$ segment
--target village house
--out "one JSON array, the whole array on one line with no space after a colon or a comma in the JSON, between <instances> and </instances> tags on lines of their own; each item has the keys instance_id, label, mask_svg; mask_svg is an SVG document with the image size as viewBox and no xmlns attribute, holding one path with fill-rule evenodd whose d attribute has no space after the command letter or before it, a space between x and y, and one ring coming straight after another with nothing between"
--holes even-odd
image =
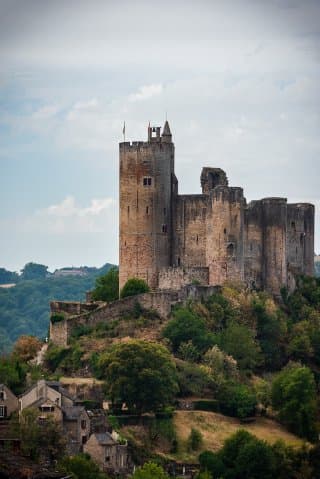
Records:
<instances>
[{"instance_id":1,"label":"village house","mask_svg":"<svg viewBox=\"0 0 320 479\"><path fill-rule=\"evenodd\" d=\"M90 432L90 419L87 412L83 406L75 405L76 399L69 394L58 381L51 381L39 380L38 382L21 395L19 399L20 407L20 412L27 408L35 408L39 410L39 421L45 421L48 417L52 417L60 426L67 439L67 450L70 455L75 454L82 451L83 445L88 439Z\"/></svg>"},{"instance_id":2,"label":"village house","mask_svg":"<svg viewBox=\"0 0 320 479\"><path fill-rule=\"evenodd\" d=\"M111 433L107 432L101 433L93 433L83 448L84 452L88 453L104 472L113 472L118 474L127 472L130 467L127 444L120 444L119 439L120 441L119 435L114 431Z\"/></svg>"},{"instance_id":3,"label":"village house","mask_svg":"<svg viewBox=\"0 0 320 479\"><path fill-rule=\"evenodd\" d=\"M10 417L13 412L18 411L19 405L18 399L13 393L6 385L2 384L0 384L0 419L2 419Z\"/></svg>"}]
</instances>

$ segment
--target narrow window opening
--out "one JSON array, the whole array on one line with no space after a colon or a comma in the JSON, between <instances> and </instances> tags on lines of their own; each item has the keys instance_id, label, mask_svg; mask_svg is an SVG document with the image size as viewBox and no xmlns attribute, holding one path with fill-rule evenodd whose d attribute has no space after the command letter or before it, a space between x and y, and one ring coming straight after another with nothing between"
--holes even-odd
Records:
<instances>
[{"instance_id":1,"label":"narrow window opening","mask_svg":"<svg viewBox=\"0 0 320 479\"><path fill-rule=\"evenodd\" d=\"M163 233L167 233L167 224L163 224L162 227L162 231Z\"/></svg>"},{"instance_id":2,"label":"narrow window opening","mask_svg":"<svg viewBox=\"0 0 320 479\"><path fill-rule=\"evenodd\" d=\"M225 227L224 229L224 233L226 236L227 231Z\"/></svg>"},{"instance_id":3,"label":"narrow window opening","mask_svg":"<svg viewBox=\"0 0 320 479\"><path fill-rule=\"evenodd\" d=\"M198 235L196 235L196 241L198 244Z\"/></svg>"},{"instance_id":4,"label":"narrow window opening","mask_svg":"<svg viewBox=\"0 0 320 479\"><path fill-rule=\"evenodd\" d=\"M166 214L166 208L163 209L164 217Z\"/></svg>"},{"instance_id":5,"label":"narrow window opening","mask_svg":"<svg viewBox=\"0 0 320 479\"><path fill-rule=\"evenodd\" d=\"M144 177L143 180L143 185L146 186L151 186L152 182L152 178L150 177Z\"/></svg>"},{"instance_id":6,"label":"narrow window opening","mask_svg":"<svg viewBox=\"0 0 320 479\"><path fill-rule=\"evenodd\" d=\"M146 209L146 213L148 216L149 212L149 208L147 205Z\"/></svg>"},{"instance_id":7,"label":"narrow window opening","mask_svg":"<svg viewBox=\"0 0 320 479\"><path fill-rule=\"evenodd\" d=\"M179 256L177 261L178 263L179 268L180 266L180 262L181 264L180 258Z\"/></svg>"},{"instance_id":8,"label":"narrow window opening","mask_svg":"<svg viewBox=\"0 0 320 479\"><path fill-rule=\"evenodd\" d=\"M129 207L128 205L127 210L128 216L130 212L130 205Z\"/></svg>"}]
</instances>

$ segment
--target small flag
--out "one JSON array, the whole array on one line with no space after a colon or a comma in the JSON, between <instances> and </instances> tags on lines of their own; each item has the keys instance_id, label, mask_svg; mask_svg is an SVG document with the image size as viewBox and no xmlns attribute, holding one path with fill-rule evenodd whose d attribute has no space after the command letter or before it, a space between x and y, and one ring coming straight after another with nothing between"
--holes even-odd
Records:
<instances>
[{"instance_id":1,"label":"small flag","mask_svg":"<svg viewBox=\"0 0 320 479\"><path fill-rule=\"evenodd\" d=\"M123 135L125 135L125 123L124 121L123 130Z\"/></svg>"}]
</instances>

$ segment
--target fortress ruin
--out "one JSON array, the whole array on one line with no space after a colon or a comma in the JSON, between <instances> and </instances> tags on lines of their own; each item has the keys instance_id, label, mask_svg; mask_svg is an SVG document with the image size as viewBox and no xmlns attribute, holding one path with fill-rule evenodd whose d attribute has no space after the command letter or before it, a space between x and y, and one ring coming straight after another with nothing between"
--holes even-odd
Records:
<instances>
[{"instance_id":1,"label":"fortress ruin","mask_svg":"<svg viewBox=\"0 0 320 479\"><path fill-rule=\"evenodd\" d=\"M120 290L130 277L144 278L152 290L172 289L177 290L187 284L220 285L227 281L240 281L251 287L265 289L274 294L279 294L281 286L293 289L295 275L300 274L314 275L314 205L306 203L288 204L286 198L266 198L247 203L242 188L229 186L226 174L221 168L203 167L200 179L203 194L178 195L178 183L174 168L174 144L167 120L161 133L161 127L148 127L148 141L120 142L120 245Z\"/></svg>"}]
</instances>

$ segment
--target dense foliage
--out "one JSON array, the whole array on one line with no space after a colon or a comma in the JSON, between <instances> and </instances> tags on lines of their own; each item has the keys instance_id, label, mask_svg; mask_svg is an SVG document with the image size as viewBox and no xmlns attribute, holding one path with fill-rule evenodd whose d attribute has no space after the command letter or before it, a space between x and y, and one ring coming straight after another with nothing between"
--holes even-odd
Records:
<instances>
[{"instance_id":1,"label":"dense foliage","mask_svg":"<svg viewBox=\"0 0 320 479\"><path fill-rule=\"evenodd\" d=\"M132 479L169 479L169 477L164 471L162 467L157 465L157 464L150 462L146 463L141 467L138 467L132 477Z\"/></svg>"},{"instance_id":2,"label":"dense foliage","mask_svg":"<svg viewBox=\"0 0 320 479\"><path fill-rule=\"evenodd\" d=\"M198 475L207 479L219 478L238 479L242 478L251 479L315 479L319 478L319 449L317 446L311 449L304 448L296 450L279 441L272 446L262 440L257 439L255 436L244 430L240 430L226 440L222 449L215 453L208 450L199 455L201 470L206 472L207 476Z\"/></svg>"},{"instance_id":3,"label":"dense foliage","mask_svg":"<svg viewBox=\"0 0 320 479\"><path fill-rule=\"evenodd\" d=\"M108 302L117 300L119 297L119 272L116 267L112 267L106 274L97 278L95 283L95 287L92 293L92 299L98 301L106 301Z\"/></svg>"},{"instance_id":4,"label":"dense foliage","mask_svg":"<svg viewBox=\"0 0 320 479\"><path fill-rule=\"evenodd\" d=\"M132 340L125 343L116 344L110 349L101 354L96 360L99 373L99 377L105 379L107 392L113 403L125 402L130 409L134 410L138 413L149 411L154 411L170 403L173 399L178 389L176 381L175 365L171 359L168 351L161 345L144 341Z\"/></svg>"},{"instance_id":5,"label":"dense foliage","mask_svg":"<svg viewBox=\"0 0 320 479\"><path fill-rule=\"evenodd\" d=\"M279 419L293 432L312 441L318 438L315 425L316 421L317 400L316 395L316 385L313 374L308 367L297 364L290 364L277 375L272 384L272 404L275 409L279 411Z\"/></svg>"},{"instance_id":6,"label":"dense foliage","mask_svg":"<svg viewBox=\"0 0 320 479\"><path fill-rule=\"evenodd\" d=\"M148 285L143 279L137 278L130 278L125 284L121 290L120 295L121 298L138 295L138 294L145 293L150 291L150 289Z\"/></svg>"},{"instance_id":7,"label":"dense foliage","mask_svg":"<svg viewBox=\"0 0 320 479\"><path fill-rule=\"evenodd\" d=\"M37 336L41 338L47 336L48 332L50 300L72 300L77 301L85 299L85 292L91 289L94 285L96 277L104 273L110 269L111 265L107 264L99 269L94 269L85 276L71 277L73 276L59 277L49 276L26 280L20 277L19 281L15 286L8 289L0 288L0 350L3 352L9 351L15 341L19 336L27 334ZM28 277L34 275L33 266L31 275L30 266L26 265L23 271L26 269Z\"/></svg>"},{"instance_id":8,"label":"dense foliage","mask_svg":"<svg viewBox=\"0 0 320 479\"><path fill-rule=\"evenodd\" d=\"M107 475L100 471L98 465L91 459L89 455L85 454L78 454L71 457L66 457L60 461L58 466L60 471L64 472L68 477L72 477L72 479L108 479ZM70 473L73 476L69 476Z\"/></svg>"}]
</instances>

